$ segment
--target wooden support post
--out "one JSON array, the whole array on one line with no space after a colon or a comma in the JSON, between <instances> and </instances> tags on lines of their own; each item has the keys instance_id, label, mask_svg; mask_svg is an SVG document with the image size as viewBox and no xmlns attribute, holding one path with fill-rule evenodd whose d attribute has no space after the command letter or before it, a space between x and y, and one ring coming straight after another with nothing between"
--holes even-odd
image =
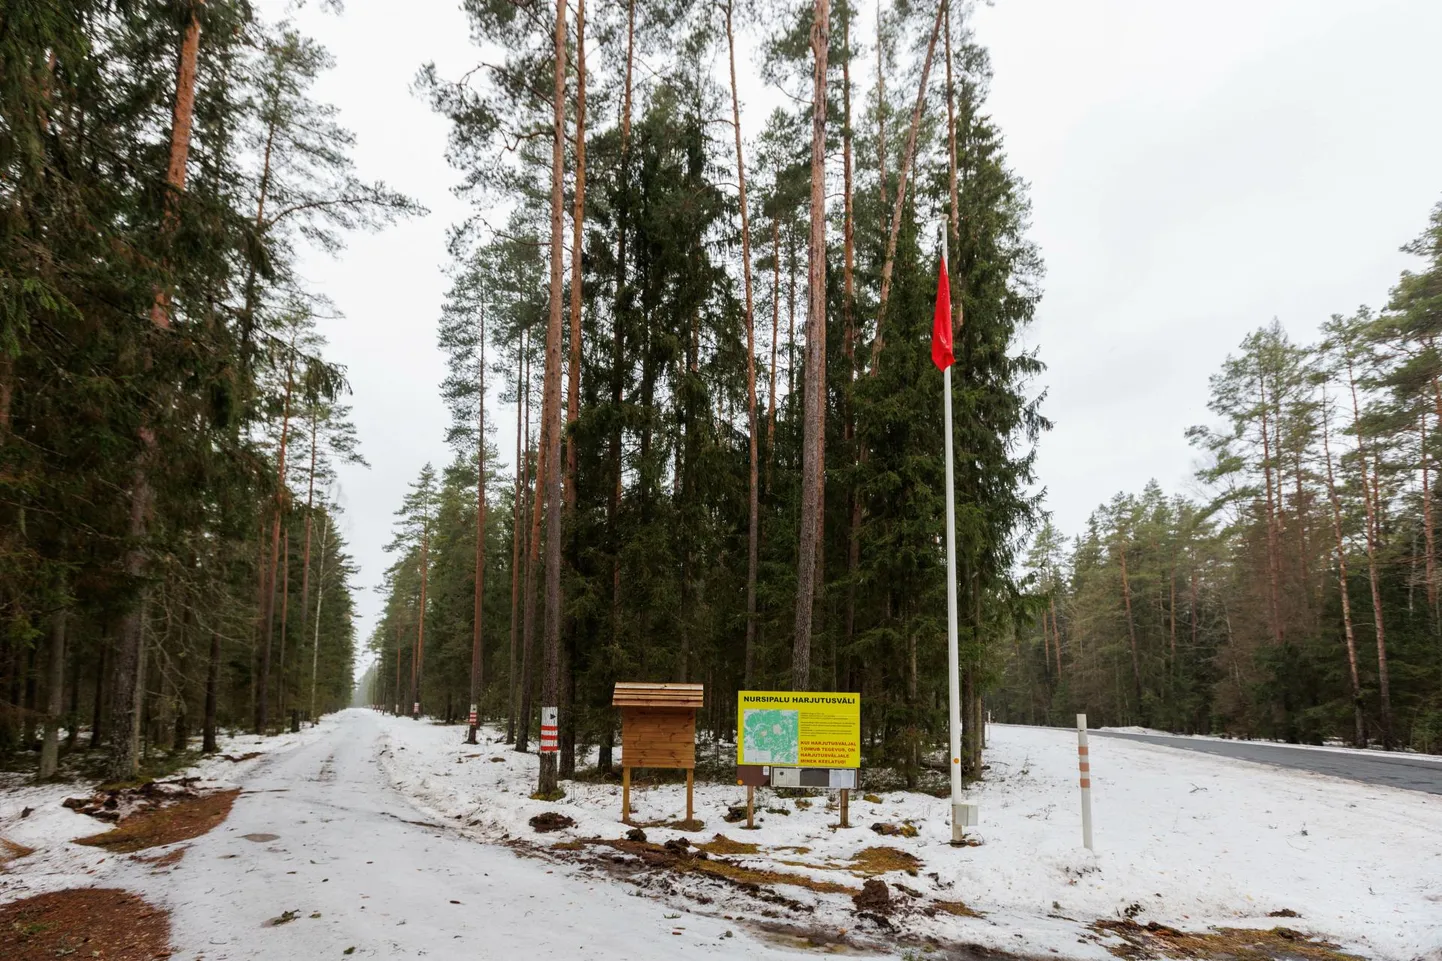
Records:
<instances>
[{"instance_id":1,"label":"wooden support post","mask_svg":"<svg viewBox=\"0 0 1442 961\"><path fill-rule=\"evenodd\" d=\"M746 825L747 829L754 829L754 798L755 790L754 786L747 785L747 792L746 813L747 821Z\"/></svg>"},{"instance_id":2,"label":"wooden support post","mask_svg":"<svg viewBox=\"0 0 1442 961\"><path fill-rule=\"evenodd\" d=\"M631 770L629 766L623 766L622 823L630 823L630 815L631 811L630 802L630 790Z\"/></svg>"},{"instance_id":3,"label":"wooden support post","mask_svg":"<svg viewBox=\"0 0 1442 961\"><path fill-rule=\"evenodd\" d=\"M693 792L694 770L690 768L686 769L686 820L689 824L693 819Z\"/></svg>"},{"instance_id":4,"label":"wooden support post","mask_svg":"<svg viewBox=\"0 0 1442 961\"><path fill-rule=\"evenodd\" d=\"M840 791L840 828L849 828L849 790L843 787Z\"/></svg>"}]
</instances>

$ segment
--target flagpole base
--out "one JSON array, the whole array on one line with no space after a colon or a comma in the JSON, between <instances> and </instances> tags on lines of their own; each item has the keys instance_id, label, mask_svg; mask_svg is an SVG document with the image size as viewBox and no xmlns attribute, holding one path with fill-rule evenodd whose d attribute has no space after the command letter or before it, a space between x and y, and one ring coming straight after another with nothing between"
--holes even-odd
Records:
<instances>
[{"instance_id":1,"label":"flagpole base","mask_svg":"<svg viewBox=\"0 0 1442 961\"><path fill-rule=\"evenodd\" d=\"M956 845L965 844L966 828L975 827L979 822L979 805L972 802L952 802L952 835L951 844Z\"/></svg>"}]
</instances>

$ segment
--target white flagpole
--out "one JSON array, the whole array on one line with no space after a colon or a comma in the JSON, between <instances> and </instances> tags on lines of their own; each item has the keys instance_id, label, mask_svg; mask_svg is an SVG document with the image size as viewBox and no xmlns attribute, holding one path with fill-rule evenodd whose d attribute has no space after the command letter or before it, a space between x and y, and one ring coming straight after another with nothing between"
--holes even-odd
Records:
<instances>
[{"instance_id":1,"label":"white flagpole","mask_svg":"<svg viewBox=\"0 0 1442 961\"><path fill-rule=\"evenodd\" d=\"M949 684L951 804L952 808L952 843L962 843L966 826L975 820L975 808L964 803L962 795L960 697L958 635L958 603L956 582L952 394L952 365L948 365L943 372L944 386L944 404L946 527L946 576L948 619L948 662ZM941 222L942 263L948 260L946 222Z\"/></svg>"}]
</instances>

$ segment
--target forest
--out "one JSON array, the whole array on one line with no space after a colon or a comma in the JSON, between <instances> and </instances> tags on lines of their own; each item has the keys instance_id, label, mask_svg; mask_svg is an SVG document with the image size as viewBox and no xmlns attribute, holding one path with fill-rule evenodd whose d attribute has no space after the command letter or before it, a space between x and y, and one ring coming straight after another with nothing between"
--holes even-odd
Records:
<instances>
[{"instance_id":1,"label":"forest","mask_svg":"<svg viewBox=\"0 0 1442 961\"><path fill-rule=\"evenodd\" d=\"M350 557L338 529L332 479L339 464L363 460L348 412L346 371L327 360L315 320L334 311L321 290L309 289L295 268L303 251L338 252L349 234L422 212L412 200L354 171L351 135L311 89L332 62L325 50L284 23L265 23L244 2L21 2L0 7L0 661L0 764L34 765L43 779L62 765L123 781L199 749L216 751L218 731L266 731L349 704L356 656Z\"/></svg>"},{"instance_id":2,"label":"forest","mask_svg":"<svg viewBox=\"0 0 1442 961\"><path fill-rule=\"evenodd\" d=\"M997 689L989 702L998 717L1035 723L1063 722L1083 711L1093 723L1153 727L1185 732L1442 751L1442 636L1435 504L1442 423L1442 207L1439 203L1422 234L1403 248L1415 258L1376 311L1365 307L1324 320L1310 343L1293 339L1277 320L1250 333L1210 381L1211 423L1190 427L1186 435L1198 456L1197 496L1167 495L1155 481L1138 494L1120 493L1096 510L1073 541L1044 521L1023 561L1036 614L996 665Z\"/></svg>"},{"instance_id":3,"label":"forest","mask_svg":"<svg viewBox=\"0 0 1442 961\"><path fill-rule=\"evenodd\" d=\"M534 747L540 706L559 706L559 754L541 756L539 791L546 796L592 756L603 774L615 763L614 683L620 679L705 683L704 736L728 736L737 689L862 691L867 750L912 780L947 726L942 380L929 351L943 229L955 326L958 547L967 770L980 772L982 693L994 660L1030 621L1033 603L1018 572L1026 536L1043 515L1033 470L1035 444L1048 425L1039 408L1041 362L1022 339L1040 297L1042 258L1027 237L1029 203L986 108L989 60L971 32L969 5L729 4L524 5L485 0L464 7L489 59L460 77L426 66L417 84L450 125L449 158L475 213L452 231L451 288L439 326L453 459L421 470L396 514L384 614L368 641L376 660L364 679L366 700L396 713L501 723L517 750ZM745 26L766 82L786 103L761 119L741 111L736 34ZM515 427L516 450L499 451L492 439L501 420Z\"/></svg>"},{"instance_id":4,"label":"forest","mask_svg":"<svg viewBox=\"0 0 1442 961\"><path fill-rule=\"evenodd\" d=\"M948 693L942 379L930 356L934 300L945 269L954 331L957 568L964 771L981 777L984 720L1065 724L1082 711L1096 724L1434 751L1442 749L1442 624L1433 500L1442 421L1442 205L1409 246L1414 265L1378 303L1326 319L1312 343L1295 341L1275 320L1252 333L1211 379L1211 420L1186 431L1199 465L1188 494L1120 493L1069 539L1050 518L1035 453L1047 429L1041 349L1029 338L1045 280L1026 189L987 105L991 75L970 2L727 0L719 2L464 0L476 62L461 74L421 64L411 91L448 126L447 157L469 214L448 231L447 295L435 328L445 373L447 462L422 467L396 510L379 620L357 637L357 567L341 534L338 472L365 467L345 369L327 357L337 307L300 269L305 257L341 254L349 236L428 213L417 201L356 169L353 136L314 91L334 60L316 41L240 0L19 0L0 13L0 762L49 776L71 764L123 781L242 730L265 734L356 702L447 723L498 723L517 750L534 750L542 706L560 708L559 752L540 755L538 794L549 797L584 764L611 773L618 735L610 694L618 679L705 683L702 736L730 737L738 689L842 690L862 693L865 764L892 767L912 786L946 737Z\"/></svg>"}]
</instances>

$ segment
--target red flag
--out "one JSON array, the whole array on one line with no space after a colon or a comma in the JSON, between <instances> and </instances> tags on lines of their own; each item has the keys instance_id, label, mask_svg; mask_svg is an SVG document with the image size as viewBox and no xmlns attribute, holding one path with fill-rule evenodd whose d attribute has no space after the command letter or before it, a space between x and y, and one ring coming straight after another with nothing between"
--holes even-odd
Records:
<instances>
[{"instance_id":1,"label":"red flag","mask_svg":"<svg viewBox=\"0 0 1442 961\"><path fill-rule=\"evenodd\" d=\"M952 309L946 260L942 258L940 265L940 275L935 304L931 355L936 366L943 371L954 363L953 344Z\"/></svg>"}]
</instances>

